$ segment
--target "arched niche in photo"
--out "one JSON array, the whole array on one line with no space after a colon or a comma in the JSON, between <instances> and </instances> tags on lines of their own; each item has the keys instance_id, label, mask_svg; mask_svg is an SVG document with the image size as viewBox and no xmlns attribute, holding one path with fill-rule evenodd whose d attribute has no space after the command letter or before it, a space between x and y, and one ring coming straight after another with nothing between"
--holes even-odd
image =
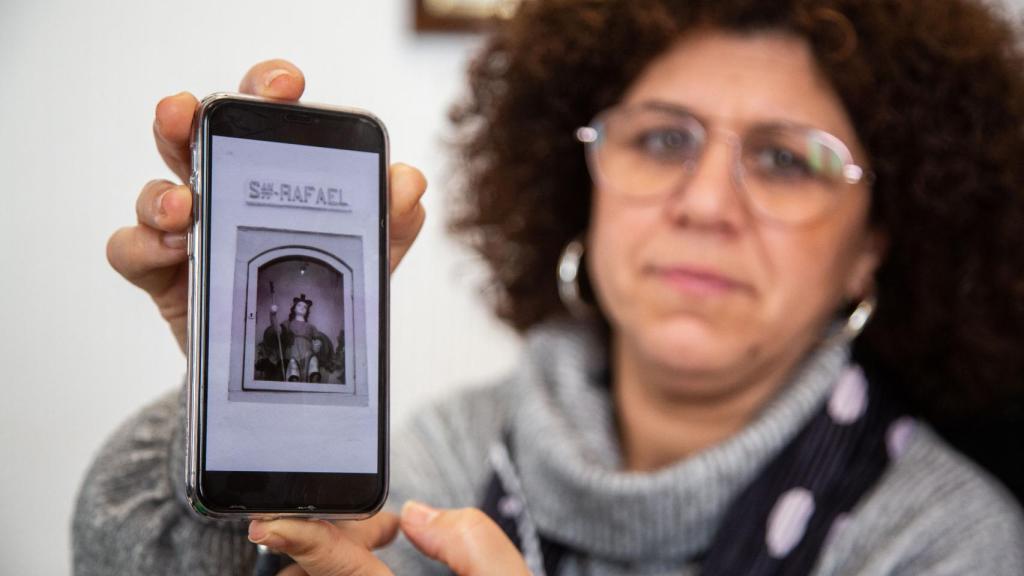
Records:
<instances>
[{"instance_id":1,"label":"arched niche in photo","mask_svg":"<svg viewBox=\"0 0 1024 576\"><path fill-rule=\"evenodd\" d=\"M321 234L239 228L236 254L230 399L244 401L322 403L367 405L365 368L362 302L362 277L361 244L358 238ZM277 307L276 315L271 312L273 304Z\"/></svg>"}]
</instances>

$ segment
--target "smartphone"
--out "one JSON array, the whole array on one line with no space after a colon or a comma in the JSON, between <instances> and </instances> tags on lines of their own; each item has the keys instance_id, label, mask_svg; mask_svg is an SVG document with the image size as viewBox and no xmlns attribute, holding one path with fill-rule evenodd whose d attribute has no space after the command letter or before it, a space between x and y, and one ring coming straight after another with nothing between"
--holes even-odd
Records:
<instances>
[{"instance_id":1,"label":"smartphone","mask_svg":"<svg viewBox=\"0 0 1024 576\"><path fill-rule=\"evenodd\" d=\"M363 518L382 507L388 491L388 137L383 123L372 114L356 109L282 102L220 92L203 99L193 120L191 185L194 192L194 221L188 242L190 263L189 375L186 490L190 505L202 515L219 518L310 516L326 518Z\"/></svg>"}]
</instances>

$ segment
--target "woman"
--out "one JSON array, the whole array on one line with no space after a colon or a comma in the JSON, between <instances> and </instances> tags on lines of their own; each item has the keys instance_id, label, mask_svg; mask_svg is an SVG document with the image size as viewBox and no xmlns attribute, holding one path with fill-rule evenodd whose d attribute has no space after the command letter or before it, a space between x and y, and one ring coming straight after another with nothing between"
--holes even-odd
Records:
<instances>
[{"instance_id":1,"label":"woman","mask_svg":"<svg viewBox=\"0 0 1024 576\"><path fill-rule=\"evenodd\" d=\"M454 114L468 171L455 226L492 266L498 314L527 335L527 354L517 375L423 411L393 443L392 506L405 504L400 517L385 512L364 523L253 522L247 537L295 557L288 574L387 574L389 569L369 551L405 534L380 554L395 573L522 574L1018 574L1024 571L1024 522L1019 505L1000 483L945 442L931 426L955 436L964 424L998 418L1000 406L1019 405L1024 313L1020 305L1022 218L1024 87L1014 36L988 9L966 0L819 1L544 0L529 3L493 37L470 71L471 97ZM171 471L179 469L180 408L172 398L148 410L113 440L86 481L76 519L76 560L80 571L245 572L253 559L241 527L201 522L174 499ZM140 226L115 233L109 248L113 266L151 293L181 339L184 309L180 251L159 246L160 231L176 235L187 225L188 190L165 183L149 185L140 196ZM423 222L417 201L426 184L415 170L393 168L395 266ZM157 107L157 141L166 159L184 174L183 148L194 97L179 94ZM263 95L297 99L303 79L296 69L279 62L256 65L242 86ZM1005 461L999 439L981 432L972 438L997 442L971 453L985 462ZM149 496L138 506L123 506L125 485ZM1011 482L1013 469L991 466Z\"/></svg>"}]
</instances>

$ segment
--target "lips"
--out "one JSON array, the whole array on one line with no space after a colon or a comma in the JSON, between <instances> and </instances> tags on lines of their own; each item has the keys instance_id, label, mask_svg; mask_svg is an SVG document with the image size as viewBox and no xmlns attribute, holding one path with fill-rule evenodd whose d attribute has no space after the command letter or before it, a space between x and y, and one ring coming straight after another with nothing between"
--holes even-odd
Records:
<instances>
[{"instance_id":1,"label":"lips","mask_svg":"<svg viewBox=\"0 0 1024 576\"><path fill-rule=\"evenodd\" d=\"M708 296L723 295L739 292L749 292L753 290L752 286L717 271L711 269L689 266L674 265L668 266L654 265L646 268L648 273L675 290L691 294Z\"/></svg>"}]
</instances>

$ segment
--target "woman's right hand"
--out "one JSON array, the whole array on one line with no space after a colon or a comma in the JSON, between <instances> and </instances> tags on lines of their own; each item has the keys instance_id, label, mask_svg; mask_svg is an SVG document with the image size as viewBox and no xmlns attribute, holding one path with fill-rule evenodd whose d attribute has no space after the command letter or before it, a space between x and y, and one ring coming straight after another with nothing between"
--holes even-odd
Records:
<instances>
[{"instance_id":1,"label":"woman's right hand","mask_svg":"<svg viewBox=\"0 0 1024 576\"><path fill-rule=\"evenodd\" d=\"M148 293L171 328L180 347L184 350L188 317L188 264L186 256L186 233L192 222L192 192L187 185L163 180L153 180L143 187L136 201L137 224L116 230L107 243L107 257L112 267L128 280ZM421 172L411 166L396 164L389 167L391 236L390 269L392 273L417 236L426 217L420 200L426 188L426 181ZM187 182L191 171L189 142L192 117L199 103L193 95L184 92L161 99L156 108L153 132L157 147L164 161L181 182ZM242 80L239 90L244 93L287 101L297 101L304 90L304 76L298 68L285 60L270 60L254 65Z\"/></svg>"}]
</instances>

